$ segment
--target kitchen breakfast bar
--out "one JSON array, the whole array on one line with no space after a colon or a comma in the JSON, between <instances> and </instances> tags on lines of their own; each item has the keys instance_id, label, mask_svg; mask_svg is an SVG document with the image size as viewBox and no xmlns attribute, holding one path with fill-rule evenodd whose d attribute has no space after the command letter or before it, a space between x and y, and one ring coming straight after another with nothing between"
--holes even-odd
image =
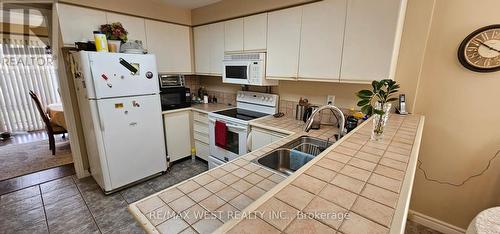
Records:
<instances>
[{"instance_id":1,"label":"kitchen breakfast bar","mask_svg":"<svg viewBox=\"0 0 500 234\"><path fill-rule=\"evenodd\" d=\"M291 135L232 161L131 204L129 210L148 233L284 233L334 233L338 231L345 233L403 233L406 221L425 117L418 115L400 115L392 114L385 129L384 138L380 141L370 141L372 126L371 118L336 142L288 177L278 172L267 168L252 161L304 135L324 139L330 138L338 130L330 126L322 126L320 130L302 131L304 123L288 117L276 118L269 116L251 121L249 125Z\"/></svg>"}]
</instances>

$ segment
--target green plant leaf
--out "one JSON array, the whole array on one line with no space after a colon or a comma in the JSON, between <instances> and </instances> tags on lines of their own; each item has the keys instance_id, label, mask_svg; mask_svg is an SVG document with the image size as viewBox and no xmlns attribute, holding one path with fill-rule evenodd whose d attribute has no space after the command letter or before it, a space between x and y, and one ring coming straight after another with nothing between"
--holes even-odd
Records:
<instances>
[{"instance_id":1,"label":"green plant leaf","mask_svg":"<svg viewBox=\"0 0 500 234\"><path fill-rule=\"evenodd\" d=\"M370 103L370 99L364 99L360 101L357 103L357 106L361 107L366 105Z\"/></svg>"},{"instance_id":2,"label":"green plant leaf","mask_svg":"<svg viewBox=\"0 0 500 234\"><path fill-rule=\"evenodd\" d=\"M390 98L386 101L389 102L390 102L398 100L398 98Z\"/></svg>"},{"instance_id":3,"label":"green plant leaf","mask_svg":"<svg viewBox=\"0 0 500 234\"><path fill-rule=\"evenodd\" d=\"M376 114L383 115L385 112L383 110L379 110L375 109L372 111Z\"/></svg>"},{"instance_id":4,"label":"green plant leaf","mask_svg":"<svg viewBox=\"0 0 500 234\"><path fill-rule=\"evenodd\" d=\"M358 92L357 95L357 96L361 98L368 97L368 98L373 96L373 92L369 90L362 90Z\"/></svg>"}]
</instances>

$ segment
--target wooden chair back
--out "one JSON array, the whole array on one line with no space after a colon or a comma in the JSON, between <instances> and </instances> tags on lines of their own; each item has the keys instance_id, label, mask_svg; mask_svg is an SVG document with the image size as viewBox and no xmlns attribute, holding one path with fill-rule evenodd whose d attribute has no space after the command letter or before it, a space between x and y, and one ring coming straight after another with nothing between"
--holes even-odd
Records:
<instances>
[{"instance_id":1,"label":"wooden chair back","mask_svg":"<svg viewBox=\"0 0 500 234\"><path fill-rule=\"evenodd\" d=\"M46 128L49 133L52 133L53 131L52 126L51 128L50 120L48 116L45 112L39 99L37 95L31 89L29 93L35 104L40 114L42 119L46 126Z\"/></svg>"}]
</instances>

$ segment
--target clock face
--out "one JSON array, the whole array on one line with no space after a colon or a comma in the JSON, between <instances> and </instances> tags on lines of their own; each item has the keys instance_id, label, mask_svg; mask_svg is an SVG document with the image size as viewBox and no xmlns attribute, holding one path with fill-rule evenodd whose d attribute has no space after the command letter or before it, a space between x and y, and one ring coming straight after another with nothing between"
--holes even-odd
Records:
<instances>
[{"instance_id":1,"label":"clock face","mask_svg":"<svg viewBox=\"0 0 500 234\"><path fill-rule=\"evenodd\" d=\"M461 44L458 53L459 61L468 69L479 72L491 72L500 70L500 25L492 25L477 30L470 34Z\"/></svg>"}]
</instances>

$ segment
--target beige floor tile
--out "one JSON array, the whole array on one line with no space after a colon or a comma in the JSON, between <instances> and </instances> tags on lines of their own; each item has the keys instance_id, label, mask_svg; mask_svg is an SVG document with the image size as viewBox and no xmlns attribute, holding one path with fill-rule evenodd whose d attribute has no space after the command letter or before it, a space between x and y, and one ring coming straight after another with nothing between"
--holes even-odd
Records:
<instances>
[{"instance_id":1,"label":"beige floor tile","mask_svg":"<svg viewBox=\"0 0 500 234\"><path fill-rule=\"evenodd\" d=\"M173 189L169 189L164 192L161 193L157 196L161 199L166 203L168 203L184 195L180 190L176 188L171 188Z\"/></svg>"},{"instance_id":2,"label":"beige floor tile","mask_svg":"<svg viewBox=\"0 0 500 234\"><path fill-rule=\"evenodd\" d=\"M347 176L341 175L343 174L337 174L339 175L335 176L331 183L340 187L348 190L355 193L359 193L363 187L364 186L364 182Z\"/></svg>"},{"instance_id":3,"label":"beige floor tile","mask_svg":"<svg viewBox=\"0 0 500 234\"><path fill-rule=\"evenodd\" d=\"M178 213L185 210L190 207L194 205L196 203L187 196L183 196L167 204L174 210L174 211Z\"/></svg>"},{"instance_id":4,"label":"beige floor tile","mask_svg":"<svg viewBox=\"0 0 500 234\"><path fill-rule=\"evenodd\" d=\"M359 197L356 201L351 210L364 217L383 225L389 227L391 223L394 212L394 209L391 208L363 197Z\"/></svg>"},{"instance_id":5,"label":"beige floor tile","mask_svg":"<svg viewBox=\"0 0 500 234\"><path fill-rule=\"evenodd\" d=\"M347 209L351 208L358 195L347 190L341 188L334 185L328 184L318 195L325 199L343 207Z\"/></svg>"},{"instance_id":6,"label":"beige floor tile","mask_svg":"<svg viewBox=\"0 0 500 234\"><path fill-rule=\"evenodd\" d=\"M215 216L212 218L206 218L202 219L196 223L191 226L199 233L202 234L208 234L212 233L218 228L224 224L219 220L215 218Z\"/></svg>"},{"instance_id":7,"label":"beige floor tile","mask_svg":"<svg viewBox=\"0 0 500 234\"><path fill-rule=\"evenodd\" d=\"M314 195L304 190L292 185L288 185L276 194L275 197L296 208L300 210L302 210L314 197Z\"/></svg>"},{"instance_id":8,"label":"beige floor tile","mask_svg":"<svg viewBox=\"0 0 500 234\"><path fill-rule=\"evenodd\" d=\"M303 213L307 214L323 223L328 225L333 228L338 229L341 224L349 211L343 208L320 197L315 197L308 205L303 211Z\"/></svg>"},{"instance_id":9,"label":"beige floor tile","mask_svg":"<svg viewBox=\"0 0 500 234\"><path fill-rule=\"evenodd\" d=\"M254 186L252 187L243 193L254 200L256 200L262 196L262 195L266 193L266 191L256 186Z\"/></svg>"},{"instance_id":10,"label":"beige floor tile","mask_svg":"<svg viewBox=\"0 0 500 234\"><path fill-rule=\"evenodd\" d=\"M200 185L191 180L189 180L184 183L176 187L184 193L186 194L190 192L191 192L200 187Z\"/></svg>"},{"instance_id":11,"label":"beige floor tile","mask_svg":"<svg viewBox=\"0 0 500 234\"><path fill-rule=\"evenodd\" d=\"M263 180L257 184L257 186L267 191L268 191L275 187L276 186L276 182L275 184L274 182L267 179L265 179Z\"/></svg>"},{"instance_id":12,"label":"beige floor tile","mask_svg":"<svg viewBox=\"0 0 500 234\"><path fill-rule=\"evenodd\" d=\"M314 165L309 168L309 169L304 172L309 175L327 182L330 182L336 174L336 172L327 169L319 166Z\"/></svg>"},{"instance_id":13,"label":"beige floor tile","mask_svg":"<svg viewBox=\"0 0 500 234\"><path fill-rule=\"evenodd\" d=\"M141 202L137 203L137 206L142 213L145 214L150 212L165 205L165 204L159 197L155 196L153 196Z\"/></svg>"},{"instance_id":14,"label":"beige floor tile","mask_svg":"<svg viewBox=\"0 0 500 234\"><path fill-rule=\"evenodd\" d=\"M204 174L193 179L195 182L201 185L205 185L215 180L215 178L209 174L207 173L205 174Z\"/></svg>"},{"instance_id":15,"label":"beige floor tile","mask_svg":"<svg viewBox=\"0 0 500 234\"><path fill-rule=\"evenodd\" d=\"M306 174L300 174L292 183L292 184L298 187L314 194L318 194L323 188L327 183L314 177L310 176Z\"/></svg>"},{"instance_id":16,"label":"beige floor tile","mask_svg":"<svg viewBox=\"0 0 500 234\"><path fill-rule=\"evenodd\" d=\"M240 222L234 227L227 232L230 234L254 233L265 234L278 234L282 232L271 225L261 219L257 218L258 219L245 219Z\"/></svg>"},{"instance_id":17,"label":"beige floor tile","mask_svg":"<svg viewBox=\"0 0 500 234\"><path fill-rule=\"evenodd\" d=\"M159 232L162 233L178 233L185 229L189 226L185 221L180 218L176 217L174 217L164 222L156 227Z\"/></svg>"},{"instance_id":18,"label":"beige floor tile","mask_svg":"<svg viewBox=\"0 0 500 234\"><path fill-rule=\"evenodd\" d=\"M271 224L280 230L284 230L292 220L296 217L298 210L287 204L275 198L271 198L263 204L258 208L256 209L259 213L262 212L261 218L265 221Z\"/></svg>"},{"instance_id":19,"label":"beige floor tile","mask_svg":"<svg viewBox=\"0 0 500 234\"><path fill-rule=\"evenodd\" d=\"M335 230L320 222L313 219L295 219L285 231L285 233L291 233L289 234L296 233L318 234L335 234L336 232Z\"/></svg>"},{"instance_id":20,"label":"beige floor tile","mask_svg":"<svg viewBox=\"0 0 500 234\"><path fill-rule=\"evenodd\" d=\"M230 201L231 200L240 194L240 192L231 187L227 187L225 188L215 194L224 200L226 201Z\"/></svg>"},{"instance_id":21,"label":"beige floor tile","mask_svg":"<svg viewBox=\"0 0 500 234\"><path fill-rule=\"evenodd\" d=\"M362 217L354 213L350 212L349 215L349 219L346 219L343 223L340 228L340 231L346 234L357 234L361 233L380 234L384 234L389 232L389 230L383 226L372 221Z\"/></svg>"},{"instance_id":22,"label":"beige floor tile","mask_svg":"<svg viewBox=\"0 0 500 234\"><path fill-rule=\"evenodd\" d=\"M249 182L253 184L256 184L264 179L264 177L262 177L254 173L253 173L249 175L244 178L247 182Z\"/></svg>"},{"instance_id":23,"label":"beige floor tile","mask_svg":"<svg viewBox=\"0 0 500 234\"><path fill-rule=\"evenodd\" d=\"M215 180L204 186L205 188L213 193L215 193L223 189L223 188L227 187L227 185L218 180Z\"/></svg>"},{"instance_id":24,"label":"beige floor tile","mask_svg":"<svg viewBox=\"0 0 500 234\"><path fill-rule=\"evenodd\" d=\"M230 185L230 186L240 192L243 192L247 190L253 186L253 185L242 179L241 179Z\"/></svg>"},{"instance_id":25,"label":"beige floor tile","mask_svg":"<svg viewBox=\"0 0 500 234\"><path fill-rule=\"evenodd\" d=\"M387 177L381 175L375 174L373 174L368 181L368 183L387 189L394 192L399 193L401 185L402 182L398 180Z\"/></svg>"},{"instance_id":26,"label":"beige floor tile","mask_svg":"<svg viewBox=\"0 0 500 234\"><path fill-rule=\"evenodd\" d=\"M369 184L366 184L366 185L362 192L361 191L361 195L370 199L394 208L396 207L397 201L399 196L398 194L388 190Z\"/></svg>"},{"instance_id":27,"label":"beige floor tile","mask_svg":"<svg viewBox=\"0 0 500 234\"><path fill-rule=\"evenodd\" d=\"M348 165L347 165L339 172L350 177L363 181L367 181L371 174L371 172L366 170L365 170L355 167Z\"/></svg>"},{"instance_id":28,"label":"beige floor tile","mask_svg":"<svg viewBox=\"0 0 500 234\"><path fill-rule=\"evenodd\" d=\"M197 234L197 233L193 228L189 227L185 229L181 232L178 234Z\"/></svg>"},{"instance_id":29,"label":"beige floor tile","mask_svg":"<svg viewBox=\"0 0 500 234\"><path fill-rule=\"evenodd\" d=\"M231 205L240 210L242 210L244 209L254 201L249 197L243 194L241 194L239 195L230 201L229 202Z\"/></svg>"},{"instance_id":30,"label":"beige floor tile","mask_svg":"<svg viewBox=\"0 0 500 234\"><path fill-rule=\"evenodd\" d=\"M230 185L239 180L240 179L236 176L230 173L229 173L224 176L220 178L219 179L219 180L227 185Z\"/></svg>"},{"instance_id":31,"label":"beige floor tile","mask_svg":"<svg viewBox=\"0 0 500 234\"><path fill-rule=\"evenodd\" d=\"M322 159L318 161L315 165L317 165L325 168L331 170L338 172L339 171L343 168L345 164L337 161L326 158L322 158Z\"/></svg>"},{"instance_id":32,"label":"beige floor tile","mask_svg":"<svg viewBox=\"0 0 500 234\"><path fill-rule=\"evenodd\" d=\"M377 164L364 160L354 157L348 162L348 164L365 170L372 171L374 170Z\"/></svg>"}]
</instances>

